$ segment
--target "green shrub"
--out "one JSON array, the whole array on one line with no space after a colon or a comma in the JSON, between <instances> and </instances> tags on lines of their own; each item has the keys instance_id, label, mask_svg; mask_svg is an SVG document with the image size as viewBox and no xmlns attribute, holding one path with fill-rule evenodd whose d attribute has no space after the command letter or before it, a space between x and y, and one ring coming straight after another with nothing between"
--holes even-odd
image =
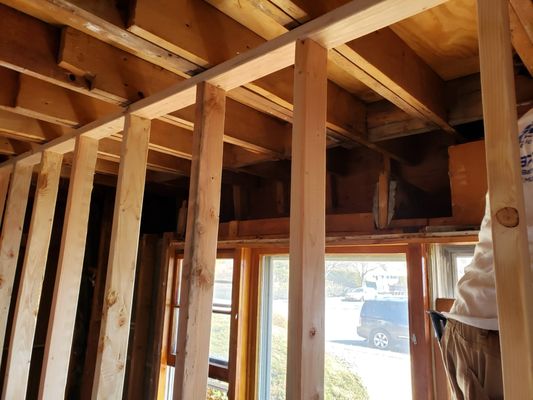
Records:
<instances>
[{"instance_id":1,"label":"green shrub","mask_svg":"<svg viewBox=\"0 0 533 400\"><path fill-rule=\"evenodd\" d=\"M206 400L227 400L228 398L226 393L222 391L215 389L209 388L208 387Z\"/></svg>"}]
</instances>

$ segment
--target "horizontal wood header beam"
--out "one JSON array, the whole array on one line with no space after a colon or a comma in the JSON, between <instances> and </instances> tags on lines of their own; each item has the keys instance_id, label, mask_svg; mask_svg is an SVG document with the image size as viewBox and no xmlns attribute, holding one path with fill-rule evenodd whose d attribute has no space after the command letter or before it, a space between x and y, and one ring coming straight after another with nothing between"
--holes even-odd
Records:
<instances>
[{"instance_id":1,"label":"horizontal wood header beam","mask_svg":"<svg viewBox=\"0 0 533 400\"><path fill-rule=\"evenodd\" d=\"M195 103L196 99L196 86L202 82L207 82L227 91L236 88L293 64L295 41L310 38L326 48L335 47L438 5L447 0L357 0L340 7L277 38L218 65L187 80L174 85L158 93L141 100L129 106L127 112L140 117L151 119L157 118ZM31 152L23 154L3 164L20 161L31 165L39 162L41 151L48 150L64 154L73 150L75 137L83 135L99 139L120 132L124 127L124 112L118 112L90 123L69 134L56 139Z\"/></svg>"}]
</instances>

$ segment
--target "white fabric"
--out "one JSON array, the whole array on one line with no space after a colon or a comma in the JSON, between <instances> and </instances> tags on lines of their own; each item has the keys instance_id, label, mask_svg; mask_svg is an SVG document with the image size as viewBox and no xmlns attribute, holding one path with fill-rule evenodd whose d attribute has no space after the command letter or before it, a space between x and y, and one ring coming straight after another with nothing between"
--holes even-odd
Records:
<instances>
[{"instance_id":1,"label":"white fabric","mask_svg":"<svg viewBox=\"0 0 533 400\"><path fill-rule=\"evenodd\" d=\"M498 330L498 325L492 243L490 209L487 195L485 215L482 222L479 234L479 240L476 246L472 262L465 270L465 274L457 284L456 299L450 313L446 313L447 317L478 328L492 330ZM520 157L525 203L530 257L533 262L533 109L532 109L519 120L518 127L520 147Z\"/></svg>"}]
</instances>

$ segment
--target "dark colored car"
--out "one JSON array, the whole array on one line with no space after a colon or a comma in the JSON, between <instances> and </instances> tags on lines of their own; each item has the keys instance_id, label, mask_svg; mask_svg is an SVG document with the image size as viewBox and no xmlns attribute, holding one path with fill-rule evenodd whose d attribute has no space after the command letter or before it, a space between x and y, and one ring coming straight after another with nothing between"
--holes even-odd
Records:
<instances>
[{"instance_id":1,"label":"dark colored car","mask_svg":"<svg viewBox=\"0 0 533 400\"><path fill-rule=\"evenodd\" d=\"M358 335L366 339L369 345L383 350L388 349L398 344L403 340L409 340L408 305L406 298L391 298L389 299L378 299L365 301L362 306L360 316L359 325L357 328Z\"/></svg>"}]
</instances>

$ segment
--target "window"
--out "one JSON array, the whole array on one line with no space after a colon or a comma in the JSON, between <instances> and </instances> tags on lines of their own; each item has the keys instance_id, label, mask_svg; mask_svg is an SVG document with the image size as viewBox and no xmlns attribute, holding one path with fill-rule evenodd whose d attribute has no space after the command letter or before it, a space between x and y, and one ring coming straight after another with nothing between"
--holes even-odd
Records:
<instances>
[{"instance_id":1,"label":"window","mask_svg":"<svg viewBox=\"0 0 533 400\"><path fill-rule=\"evenodd\" d=\"M208 398L221 399L226 398L228 387L229 374L228 370L230 354L230 342L234 261L232 253L220 253L216 261L215 270L213 299L209 353L209 367ZM172 310L171 314L169 343L168 365L172 367L175 363L177 346L178 326L180 306L180 294L182 266L183 260L181 255L175 259L175 269L172 293ZM172 394L174 375L174 369L169 367L167 379L167 398L171 398Z\"/></svg>"},{"instance_id":2,"label":"window","mask_svg":"<svg viewBox=\"0 0 533 400\"><path fill-rule=\"evenodd\" d=\"M407 270L404 254L327 254L325 263L326 285L326 305L325 400L358 400L391 398L400 399L411 399L410 357L408 341L409 335L407 297ZM288 255L269 255L263 257L261 287L260 358L258 396L260 400L285 400L287 350L289 261ZM380 331L378 326L387 326Z\"/></svg>"},{"instance_id":3,"label":"window","mask_svg":"<svg viewBox=\"0 0 533 400\"><path fill-rule=\"evenodd\" d=\"M473 253L469 251L464 253L463 252L459 253L453 253L453 260L457 281L461 279L464 275L465 273L465 269L471 262L473 258Z\"/></svg>"},{"instance_id":4,"label":"window","mask_svg":"<svg viewBox=\"0 0 533 400\"><path fill-rule=\"evenodd\" d=\"M456 285L459 280L464 275L466 267L471 263L474 253L475 245L450 245L435 244L430 246L430 262L431 270L432 294L433 299L442 298L455 298Z\"/></svg>"}]
</instances>

